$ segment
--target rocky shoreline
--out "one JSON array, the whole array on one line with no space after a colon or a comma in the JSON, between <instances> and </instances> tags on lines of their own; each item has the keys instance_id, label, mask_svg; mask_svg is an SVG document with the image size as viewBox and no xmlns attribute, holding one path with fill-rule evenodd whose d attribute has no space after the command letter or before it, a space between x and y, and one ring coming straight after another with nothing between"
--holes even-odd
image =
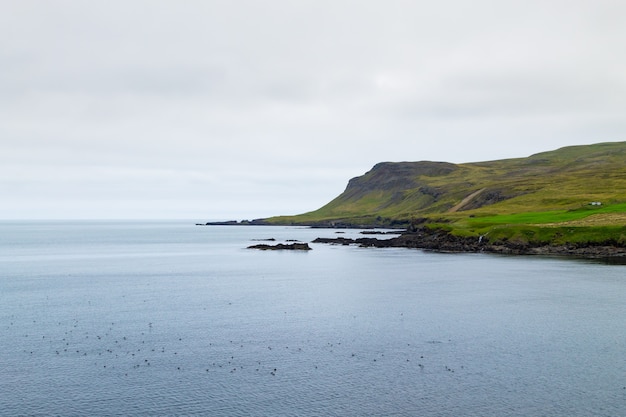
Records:
<instances>
[{"instance_id":1,"label":"rocky shoreline","mask_svg":"<svg viewBox=\"0 0 626 417\"><path fill-rule=\"evenodd\" d=\"M488 253L508 255L530 255L563 256L578 258L605 260L609 263L626 264L626 247L614 244L614 242L597 242L582 244L566 244L562 245L544 244L535 244L527 242L491 242L487 239L455 236L442 229L432 229L421 225L411 224L408 229L399 229L393 232L366 231L361 233L366 235L381 234L400 234L399 236L385 239L380 239L372 237L364 237L355 239L342 237L330 238L317 238L310 243L319 243L345 245L357 245L364 247L388 248L390 247L419 249L450 253ZM212 222L197 224L203 226L226 225L271 225L262 219L238 221ZM286 245L255 245L248 248L267 250L310 250L310 247ZM376 225L364 225L358 226L349 224L331 225L324 224L324 228L342 229L347 228L366 228L375 229ZM316 224L308 227L318 228L323 226Z\"/></svg>"},{"instance_id":2,"label":"rocky shoreline","mask_svg":"<svg viewBox=\"0 0 626 417\"><path fill-rule=\"evenodd\" d=\"M547 255L568 256L599 259L612 258L619 258L626 261L626 247L609 244L565 245L534 245L529 243L507 242L490 243L485 239L455 236L442 230L435 230L427 228L420 228L415 230L403 232L400 236L387 239L380 239L368 237L354 239L341 237L335 238L317 238L312 243L321 243L347 245L358 245L362 247L371 247L384 248L395 247L419 249L453 253L488 253L512 255Z\"/></svg>"}]
</instances>

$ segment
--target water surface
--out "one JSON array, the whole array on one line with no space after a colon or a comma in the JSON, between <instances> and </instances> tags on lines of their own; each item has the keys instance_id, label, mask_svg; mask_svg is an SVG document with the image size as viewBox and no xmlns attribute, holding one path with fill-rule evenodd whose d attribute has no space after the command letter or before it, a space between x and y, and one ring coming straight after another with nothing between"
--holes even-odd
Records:
<instances>
[{"instance_id":1,"label":"water surface","mask_svg":"<svg viewBox=\"0 0 626 417\"><path fill-rule=\"evenodd\" d=\"M300 240L337 236L334 230L279 227L199 227L190 222L6 222L0 223L0 397L0 415L129 415L416 416L512 416L545 415L613 416L626 414L625 267L554 258L496 256L476 254L440 254L400 248L378 249L312 244L312 252L245 250L255 239ZM358 237L358 231L345 231L345 237Z\"/></svg>"}]
</instances>

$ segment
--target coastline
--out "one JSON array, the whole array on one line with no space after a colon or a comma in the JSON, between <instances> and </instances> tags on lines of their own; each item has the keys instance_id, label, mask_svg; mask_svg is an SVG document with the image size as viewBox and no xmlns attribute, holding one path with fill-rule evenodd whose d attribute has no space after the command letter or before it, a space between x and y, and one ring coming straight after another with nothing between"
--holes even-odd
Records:
<instances>
[{"instance_id":1,"label":"coastline","mask_svg":"<svg viewBox=\"0 0 626 417\"><path fill-rule=\"evenodd\" d=\"M351 238L341 237L325 238L319 237L310 242L340 245L357 245L363 247L386 248L407 248L449 253L487 253L507 255L533 255L558 256L587 259L604 260L613 260L617 263L626 264L626 247L616 245L611 242L599 242L554 244L546 243L539 244L530 242L516 241L505 241L491 242L487 239L472 237L459 237L441 229L433 229L425 227L414 227L407 229L397 229L393 232L360 232L365 235L384 234L400 234L396 237L381 239L371 237ZM262 219L250 220L197 223L198 226L276 226ZM300 226L312 228L347 229L375 229L381 227L377 225L357 225L342 223L337 225L325 224L300 224L287 226Z\"/></svg>"},{"instance_id":2,"label":"coastline","mask_svg":"<svg viewBox=\"0 0 626 417\"><path fill-rule=\"evenodd\" d=\"M367 237L354 239L340 237L336 238L317 238L312 243L320 243L350 245L357 245L364 247L388 248L390 247L419 249L450 253L488 253L508 255L542 255L565 256L592 259L605 259L609 258L622 260L626 262L626 247L622 247L603 243L582 245L568 244L562 245L540 244L533 244L526 242L502 242L492 243L484 239L455 236L442 230L434 230L426 228L421 228L414 231L401 232L400 236L387 239L380 239Z\"/></svg>"}]
</instances>

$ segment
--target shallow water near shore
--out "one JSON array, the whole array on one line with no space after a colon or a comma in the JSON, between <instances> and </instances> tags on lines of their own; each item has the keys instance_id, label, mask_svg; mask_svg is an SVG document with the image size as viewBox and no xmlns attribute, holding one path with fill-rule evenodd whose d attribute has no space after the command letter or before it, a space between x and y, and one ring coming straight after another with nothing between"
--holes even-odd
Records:
<instances>
[{"instance_id":1,"label":"shallow water near shore","mask_svg":"<svg viewBox=\"0 0 626 417\"><path fill-rule=\"evenodd\" d=\"M195 226L193 221L133 222L36 222L0 222L0 415L92 415L131 416L154 415L270 416L529 416L613 416L626 414L626 331L626 267L570 259L433 253L401 248L376 249L310 243L311 251L258 251L245 248L263 239L311 241L317 237L359 237L358 231L259 226Z\"/></svg>"}]
</instances>

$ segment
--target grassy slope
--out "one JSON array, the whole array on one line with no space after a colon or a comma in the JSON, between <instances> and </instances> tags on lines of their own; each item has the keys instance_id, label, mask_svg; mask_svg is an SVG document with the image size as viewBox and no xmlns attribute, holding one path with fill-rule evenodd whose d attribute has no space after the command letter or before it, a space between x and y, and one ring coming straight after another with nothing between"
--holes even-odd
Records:
<instances>
[{"instance_id":1,"label":"grassy slope","mask_svg":"<svg viewBox=\"0 0 626 417\"><path fill-rule=\"evenodd\" d=\"M455 164L424 162L379 164L366 174L350 181L346 191L322 208L303 215L268 219L272 223L303 224L326 223L333 221L355 224L388 224L419 218L427 218L431 224L447 228L456 234L470 236L486 235L492 240L516 240L543 243L626 241L626 141L569 147L524 158L453 165ZM450 212L465 199L476 191L481 191L456 211ZM590 201L601 201L603 206L589 206Z\"/></svg>"}]
</instances>

